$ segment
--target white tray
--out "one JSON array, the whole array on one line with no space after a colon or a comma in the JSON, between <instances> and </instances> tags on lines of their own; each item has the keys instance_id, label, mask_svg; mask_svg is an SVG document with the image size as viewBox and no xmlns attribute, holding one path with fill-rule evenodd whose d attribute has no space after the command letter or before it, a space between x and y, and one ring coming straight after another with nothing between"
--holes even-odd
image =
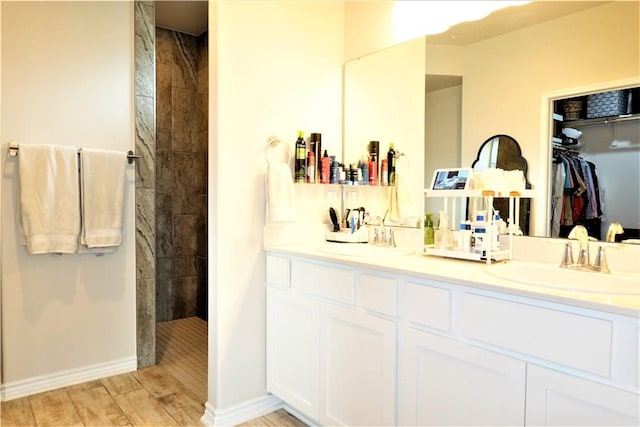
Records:
<instances>
[{"instance_id":1,"label":"white tray","mask_svg":"<svg viewBox=\"0 0 640 427\"><path fill-rule=\"evenodd\" d=\"M486 255L478 253L448 250L436 249L431 246L425 246L425 255L447 257L452 258L486 262ZM498 250L491 252L491 261L501 261L509 258L509 250Z\"/></svg>"}]
</instances>

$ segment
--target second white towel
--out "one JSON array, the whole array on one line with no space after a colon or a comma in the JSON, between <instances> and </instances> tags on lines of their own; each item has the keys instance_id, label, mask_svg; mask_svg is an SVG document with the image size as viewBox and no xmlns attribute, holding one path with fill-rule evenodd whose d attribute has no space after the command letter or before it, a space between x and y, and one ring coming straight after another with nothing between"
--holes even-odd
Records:
<instances>
[{"instance_id":1,"label":"second white towel","mask_svg":"<svg viewBox=\"0 0 640 427\"><path fill-rule=\"evenodd\" d=\"M89 248L104 248L120 246L122 240L122 232L124 212L125 171L126 167L126 153L99 149L90 149L82 148L81 153L81 194L82 220L81 243Z\"/></svg>"}]
</instances>

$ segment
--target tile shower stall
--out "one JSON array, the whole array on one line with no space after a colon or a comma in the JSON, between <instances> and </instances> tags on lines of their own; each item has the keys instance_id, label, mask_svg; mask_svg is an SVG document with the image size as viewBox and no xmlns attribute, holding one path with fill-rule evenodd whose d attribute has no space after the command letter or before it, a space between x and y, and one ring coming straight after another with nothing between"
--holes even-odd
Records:
<instances>
[{"instance_id":1,"label":"tile shower stall","mask_svg":"<svg viewBox=\"0 0 640 427\"><path fill-rule=\"evenodd\" d=\"M208 110L208 75L207 32L197 37L162 28L156 27L156 322L196 316L207 321L207 180L208 130L207 126Z\"/></svg>"}]
</instances>

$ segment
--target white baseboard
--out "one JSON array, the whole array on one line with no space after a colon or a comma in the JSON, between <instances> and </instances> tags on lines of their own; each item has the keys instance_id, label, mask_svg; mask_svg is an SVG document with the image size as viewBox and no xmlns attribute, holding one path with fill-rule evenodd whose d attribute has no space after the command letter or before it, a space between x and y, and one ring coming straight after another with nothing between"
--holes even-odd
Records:
<instances>
[{"instance_id":1,"label":"white baseboard","mask_svg":"<svg viewBox=\"0 0 640 427\"><path fill-rule=\"evenodd\" d=\"M285 411L297 418L304 423L309 426L318 426L321 425L317 422L307 417L288 405L287 405L284 401L282 406Z\"/></svg>"},{"instance_id":2,"label":"white baseboard","mask_svg":"<svg viewBox=\"0 0 640 427\"><path fill-rule=\"evenodd\" d=\"M242 403L226 409L216 410L208 401L205 405L205 412L201 419L201 423L208 426L233 426L267 414L273 412L282 408L282 401L274 395L269 394L264 396L251 400Z\"/></svg>"},{"instance_id":3,"label":"white baseboard","mask_svg":"<svg viewBox=\"0 0 640 427\"><path fill-rule=\"evenodd\" d=\"M26 396L42 392L56 389L72 385L133 371L137 370L137 359L135 355L131 357L120 359L104 363L90 365L75 369L60 371L45 375L30 378L4 384L0 389L0 401L7 401Z\"/></svg>"}]
</instances>

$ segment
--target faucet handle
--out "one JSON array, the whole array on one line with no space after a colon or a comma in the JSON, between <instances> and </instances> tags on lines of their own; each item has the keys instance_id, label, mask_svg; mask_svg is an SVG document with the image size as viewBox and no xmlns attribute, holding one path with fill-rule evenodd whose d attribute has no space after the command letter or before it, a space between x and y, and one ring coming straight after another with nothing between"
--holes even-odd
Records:
<instances>
[{"instance_id":1,"label":"faucet handle","mask_svg":"<svg viewBox=\"0 0 640 427\"><path fill-rule=\"evenodd\" d=\"M599 246L598 252L594 261L592 268L597 271L604 273L609 273L610 271L606 260L606 256L605 249L603 246Z\"/></svg>"},{"instance_id":2,"label":"faucet handle","mask_svg":"<svg viewBox=\"0 0 640 427\"><path fill-rule=\"evenodd\" d=\"M588 247L586 248L581 248L580 251L577 263L579 266L588 267L590 263L589 251Z\"/></svg>"},{"instance_id":3,"label":"faucet handle","mask_svg":"<svg viewBox=\"0 0 640 427\"><path fill-rule=\"evenodd\" d=\"M395 232L394 234L393 229L389 229L389 238L388 243L387 245L391 247L396 247L395 236Z\"/></svg>"},{"instance_id":4,"label":"faucet handle","mask_svg":"<svg viewBox=\"0 0 640 427\"><path fill-rule=\"evenodd\" d=\"M570 243L566 243L564 250L563 256L562 260L560 264L560 268L567 268L573 265L574 264L572 248Z\"/></svg>"}]
</instances>

